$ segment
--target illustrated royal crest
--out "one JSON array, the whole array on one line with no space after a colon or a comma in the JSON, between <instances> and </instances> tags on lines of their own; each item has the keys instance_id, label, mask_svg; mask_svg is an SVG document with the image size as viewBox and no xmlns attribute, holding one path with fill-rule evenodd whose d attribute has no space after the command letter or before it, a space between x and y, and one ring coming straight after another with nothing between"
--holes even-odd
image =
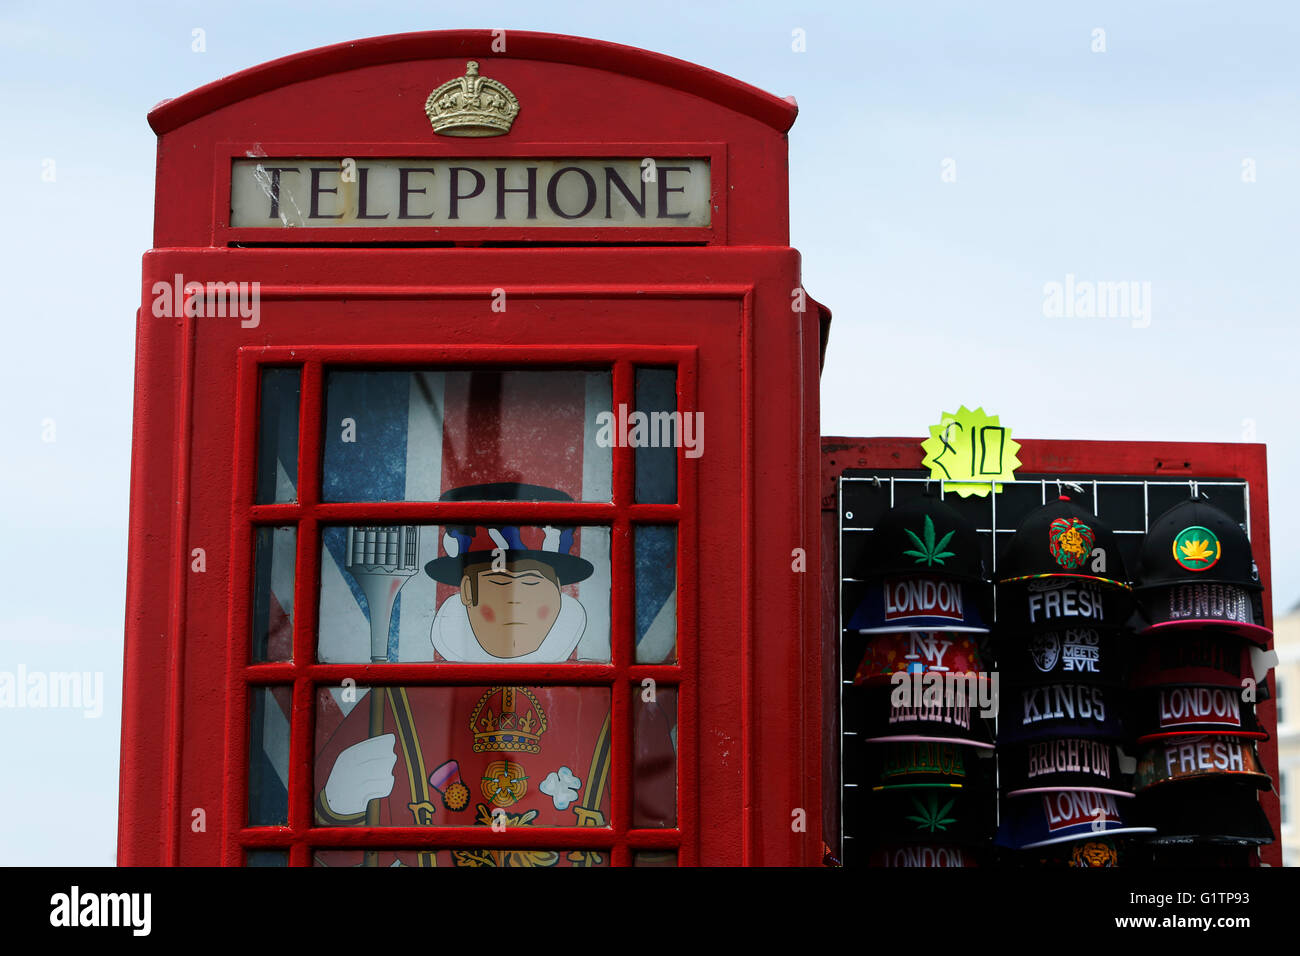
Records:
<instances>
[{"instance_id":1,"label":"illustrated royal crest","mask_svg":"<svg viewBox=\"0 0 1300 956\"><path fill-rule=\"evenodd\" d=\"M1049 527L1049 550L1057 565L1066 570L1077 570L1082 567L1091 553L1095 542L1095 532L1087 525L1075 518L1057 518L1052 521Z\"/></svg>"},{"instance_id":2,"label":"illustrated royal crest","mask_svg":"<svg viewBox=\"0 0 1300 956\"><path fill-rule=\"evenodd\" d=\"M482 695L471 714L470 727L473 734L473 752L532 753L539 753L541 736L546 732L548 724L545 712L534 694L525 687L492 687Z\"/></svg>"},{"instance_id":3,"label":"illustrated royal crest","mask_svg":"<svg viewBox=\"0 0 1300 956\"><path fill-rule=\"evenodd\" d=\"M1181 567L1189 571L1198 572L1206 570L1214 566L1220 558L1222 550L1219 540L1213 531L1201 526L1191 526L1180 531L1174 538L1172 549L1174 560Z\"/></svg>"},{"instance_id":4,"label":"illustrated royal crest","mask_svg":"<svg viewBox=\"0 0 1300 956\"><path fill-rule=\"evenodd\" d=\"M441 135L465 137L484 137L502 135L508 132L520 109L519 101L503 83L479 75L479 63L469 60L465 76L453 79L441 85L430 94L425 103L425 111L435 132Z\"/></svg>"},{"instance_id":5,"label":"illustrated royal crest","mask_svg":"<svg viewBox=\"0 0 1300 956\"><path fill-rule=\"evenodd\" d=\"M490 763L484 771L481 787L484 796L496 806L501 807L511 806L524 796L527 791L527 776L522 766L512 761L498 760Z\"/></svg>"},{"instance_id":6,"label":"illustrated royal crest","mask_svg":"<svg viewBox=\"0 0 1300 956\"><path fill-rule=\"evenodd\" d=\"M930 567L936 564L943 565L946 558L955 556L954 552L944 550L956 531L950 531L936 542L936 532L932 519L926 514L921 537L908 529L903 529L915 547L902 553L915 559L915 563Z\"/></svg>"},{"instance_id":7,"label":"illustrated royal crest","mask_svg":"<svg viewBox=\"0 0 1300 956\"><path fill-rule=\"evenodd\" d=\"M559 863L558 851L523 849L480 849L452 849L451 854L454 867L504 867L519 868L554 867ZM529 826L537 815L537 810L530 810L520 814L512 814L500 809L494 813L483 804L476 804L476 825L490 827L499 822L510 829Z\"/></svg>"}]
</instances>

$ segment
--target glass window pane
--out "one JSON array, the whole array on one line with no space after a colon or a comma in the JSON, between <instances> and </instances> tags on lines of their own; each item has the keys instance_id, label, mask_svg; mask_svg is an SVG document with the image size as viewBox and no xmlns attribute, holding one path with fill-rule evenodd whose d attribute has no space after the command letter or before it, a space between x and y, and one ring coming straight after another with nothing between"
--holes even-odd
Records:
<instances>
[{"instance_id":1,"label":"glass window pane","mask_svg":"<svg viewBox=\"0 0 1300 956\"><path fill-rule=\"evenodd\" d=\"M248 850L246 853L245 866L250 867L288 867L288 850Z\"/></svg>"},{"instance_id":2,"label":"glass window pane","mask_svg":"<svg viewBox=\"0 0 1300 956\"><path fill-rule=\"evenodd\" d=\"M453 526L337 526L323 528L317 659L329 663L404 662L549 663L571 661L610 662L610 532L606 526L562 527L494 524Z\"/></svg>"},{"instance_id":3,"label":"glass window pane","mask_svg":"<svg viewBox=\"0 0 1300 956\"><path fill-rule=\"evenodd\" d=\"M677 659L676 566L676 526L643 525L634 527L636 662L641 663L675 663Z\"/></svg>"},{"instance_id":4,"label":"glass window pane","mask_svg":"<svg viewBox=\"0 0 1300 956\"><path fill-rule=\"evenodd\" d=\"M633 828L672 827L677 826L677 688L670 686L649 687L643 684L634 688L633 707L633 791L632 824Z\"/></svg>"},{"instance_id":5,"label":"glass window pane","mask_svg":"<svg viewBox=\"0 0 1300 956\"><path fill-rule=\"evenodd\" d=\"M298 369L271 368L262 370L261 382L256 503L278 503L295 501L297 480L300 374Z\"/></svg>"},{"instance_id":6,"label":"glass window pane","mask_svg":"<svg viewBox=\"0 0 1300 956\"><path fill-rule=\"evenodd\" d=\"M249 825L287 825L287 797L292 691L290 686L250 687Z\"/></svg>"},{"instance_id":7,"label":"glass window pane","mask_svg":"<svg viewBox=\"0 0 1300 956\"><path fill-rule=\"evenodd\" d=\"M255 528L255 578L253 607L252 662L287 661L292 659L293 606L296 551L296 529L292 527L264 527Z\"/></svg>"},{"instance_id":8,"label":"glass window pane","mask_svg":"<svg viewBox=\"0 0 1300 956\"><path fill-rule=\"evenodd\" d=\"M498 819L505 827L608 826L610 787L610 689L606 687L399 686L368 689L345 687L318 689L314 794L317 824L335 826L492 826Z\"/></svg>"},{"instance_id":9,"label":"glass window pane","mask_svg":"<svg viewBox=\"0 0 1300 956\"><path fill-rule=\"evenodd\" d=\"M635 378L636 410L643 418L640 422L632 421L627 442L635 448L635 502L640 503L674 503L677 499L677 445L684 446L689 457L698 457L702 450L703 437L699 413L687 416L677 416L676 369L637 368ZM636 436L638 426L646 431L642 437Z\"/></svg>"},{"instance_id":10,"label":"glass window pane","mask_svg":"<svg viewBox=\"0 0 1300 956\"><path fill-rule=\"evenodd\" d=\"M313 853L313 865L323 867L355 867L367 865L387 867L588 867L609 865L608 850L498 849L481 848L448 850L386 849L376 852L373 861L366 860L366 851L341 849L318 850Z\"/></svg>"},{"instance_id":11,"label":"glass window pane","mask_svg":"<svg viewBox=\"0 0 1300 956\"><path fill-rule=\"evenodd\" d=\"M610 501L613 463L609 443L598 440L598 416L611 408L611 375L608 370L481 370L335 371L328 374L326 388L323 495L325 501L562 500Z\"/></svg>"}]
</instances>

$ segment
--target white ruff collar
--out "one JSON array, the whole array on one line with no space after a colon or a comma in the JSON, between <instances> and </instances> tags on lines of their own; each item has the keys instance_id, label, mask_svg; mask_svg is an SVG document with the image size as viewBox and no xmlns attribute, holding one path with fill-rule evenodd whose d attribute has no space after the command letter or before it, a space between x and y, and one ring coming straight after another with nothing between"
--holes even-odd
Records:
<instances>
[{"instance_id":1,"label":"white ruff collar","mask_svg":"<svg viewBox=\"0 0 1300 956\"><path fill-rule=\"evenodd\" d=\"M556 620L538 648L526 654L510 658L500 658L492 655L479 644L473 633L468 616L468 611L457 594L450 596L439 608L432 626L431 638L434 649L448 662L491 663L550 663L567 661L580 640L586 625L586 614L581 604L561 591L561 608Z\"/></svg>"}]
</instances>

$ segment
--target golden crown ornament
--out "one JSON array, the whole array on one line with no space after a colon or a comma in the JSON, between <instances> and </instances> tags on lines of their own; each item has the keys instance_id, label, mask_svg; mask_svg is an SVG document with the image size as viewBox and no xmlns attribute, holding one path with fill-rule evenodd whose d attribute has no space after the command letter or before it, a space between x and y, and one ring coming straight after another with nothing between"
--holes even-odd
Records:
<instances>
[{"instance_id":1,"label":"golden crown ornament","mask_svg":"<svg viewBox=\"0 0 1300 956\"><path fill-rule=\"evenodd\" d=\"M425 110L435 133L448 136L479 137L503 135L508 132L520 108L518 100L506 86L498 81L479 75L477 61L468 61L465 76L450 80L433 91L426 101Z\"/></svg>"}]
</instances>

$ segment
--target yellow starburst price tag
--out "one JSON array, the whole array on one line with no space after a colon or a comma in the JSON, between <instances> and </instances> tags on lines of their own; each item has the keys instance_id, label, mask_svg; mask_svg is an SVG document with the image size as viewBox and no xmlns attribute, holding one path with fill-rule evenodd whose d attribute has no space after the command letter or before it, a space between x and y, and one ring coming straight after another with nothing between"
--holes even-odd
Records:
<instances>
[{"instance_id":1,"label":"yellow starburst price tag","mask_svg":"<svg viewBox=\"0 0 1300 956\"><path fill-rule=\"evenodd\" d=\"M1017 456L1020 445L1012 439L1010 427L1000 425L998 417L987 415L981 407L973 411L962 405L956 413L943 412L940 424L929 426L930 437L921 443L926 455L922 464L929 469L931 477L941 481L946 492L954 491L963 498L974 495L982 497L1001 490L1000 482L1015 480L1014 470L1022 464Z\"/></svg>"}]
</instances>

